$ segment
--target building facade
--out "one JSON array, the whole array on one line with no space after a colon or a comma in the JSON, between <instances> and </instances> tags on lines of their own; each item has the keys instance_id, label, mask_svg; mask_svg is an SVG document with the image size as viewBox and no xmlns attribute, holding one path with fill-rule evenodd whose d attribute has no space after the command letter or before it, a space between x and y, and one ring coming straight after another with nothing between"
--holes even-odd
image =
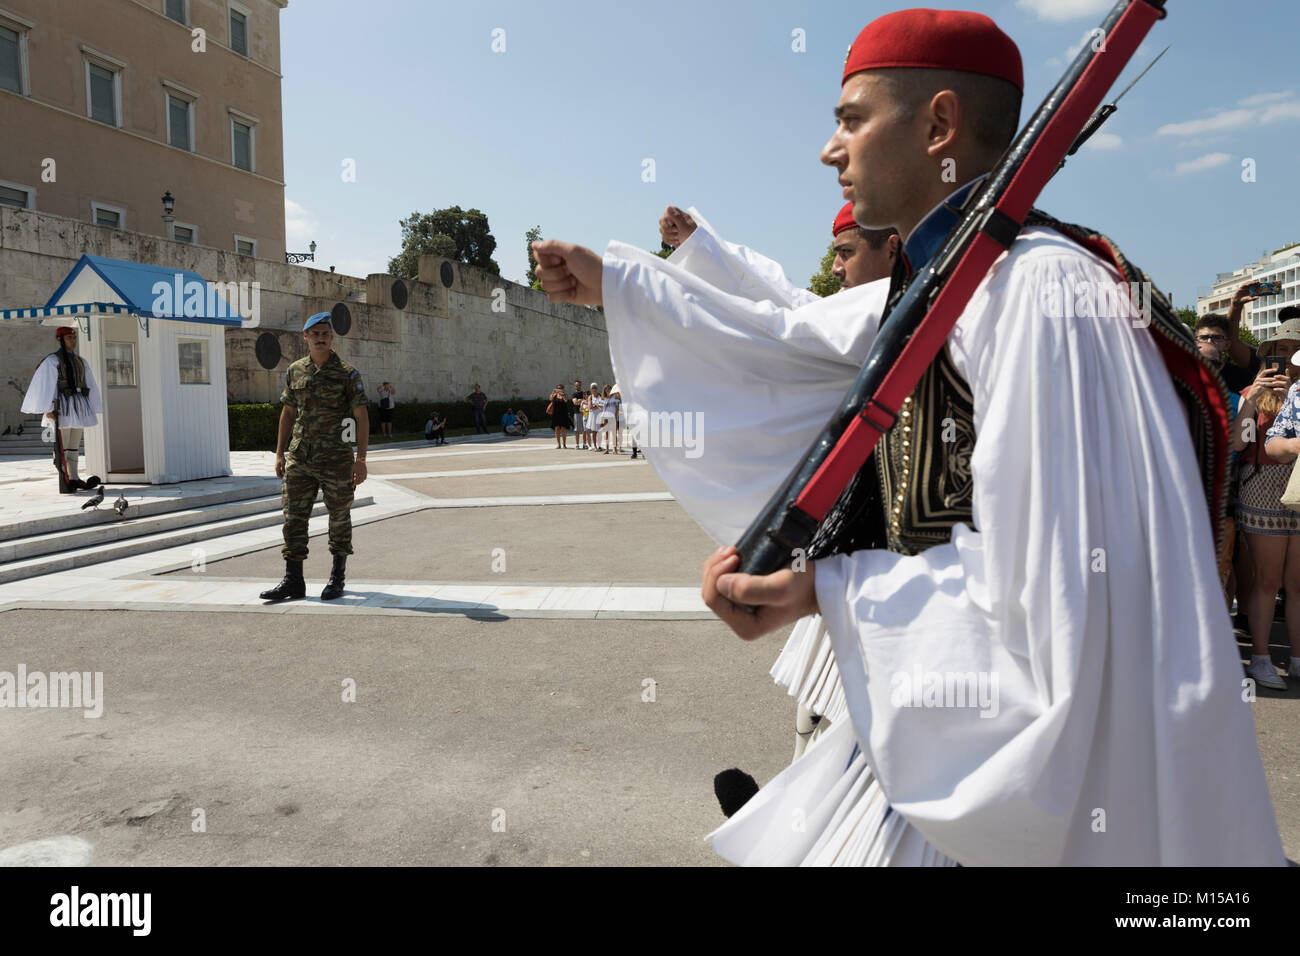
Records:
<instances>
[{"instance_id":1,"label":"building facade","mask_svg":"<svg viewBox=\"0 0 1300 956\"><path fill-rule=\"evenodd\" d=\"M0 205L42 211L103 226L283 262L285 235L279 19L285 0L0 0ZM174 212L164 219L163 194L174 198Z\"/></svg>"},{"instance_id":2,"label":"building facade","mask_svg":"<svg viewBox=\"0 0 1300 956\"><path fill-rule=\"evenodd\" d=\"M1209 294L1198 297L1196 310L1198 317L1211 313L1228 314L1235 291L1245 282L1279 281L1283 284L1281 294L1264 296L1247 303L1243 315L1243 324L1261 341L1279 326L1278 311L1287 306L1300 305L1300 243L1288 245L1234 271L1219 273Z\"/></svg>"}]
</instances>

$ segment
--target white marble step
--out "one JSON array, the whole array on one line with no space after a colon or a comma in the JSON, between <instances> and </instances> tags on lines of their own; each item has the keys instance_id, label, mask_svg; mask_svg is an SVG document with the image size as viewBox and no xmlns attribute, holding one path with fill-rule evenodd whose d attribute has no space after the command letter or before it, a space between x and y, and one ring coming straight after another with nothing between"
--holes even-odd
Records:
<instances>
[{"instance_id":1,"label":"white marble step","mask_svg":"<svg viewBox=\"0 0 1300 956\"><path fill-rule=\"evenodd\" d=\"M112 510L111 505L119 493L125 493L129 501L128 520L197 509L213 505L279 496L279 480L269 478L263 481L249 481L218 490L191 494L172 493L162 497L149 497L149 485L142 494L137 487L113 485L108 488L105 503L98 509L82 511L79 507L87 500L88 492L63 497L67 502L67 512L55 515L45 514L40 517L0 524L0 542L9 542L24 538L55 533L64 533L83 528L124 523ZM51 475L50 482L56 481L58 477Z\"/></svg>"},{"instance_id":2,"label":"white marble step","mask_svg":"<svg viewBox=\"0 0 1300 956\"><path fill-rule=\"evenodd\" d=\"M203 524L100 544L0 564L0 584L95 564L279 524L284 519L277 509L242 517L208 522ZM353 509L374 504L374 497L367 496L354 499ZM312 518L327 513L322 502L318 502L312 512Z\"/></svg>"},{"instance_id":3,"label":"white marble step","mask_svg":"<svg viewBox=\"0 0 1300 956\"><path fill-rule=\"evenodd\" d=\"M0 543L0 564L8 562L123 540L218 521L271 512L281 513L281 501L278 495L215 503L204 506L152 514L136 515L135 502L130 502L126 516L119 519L111 508L114 498L106 497L96 513L109 517L97 525L28 536Z\"/></svg>"}]
</instances>

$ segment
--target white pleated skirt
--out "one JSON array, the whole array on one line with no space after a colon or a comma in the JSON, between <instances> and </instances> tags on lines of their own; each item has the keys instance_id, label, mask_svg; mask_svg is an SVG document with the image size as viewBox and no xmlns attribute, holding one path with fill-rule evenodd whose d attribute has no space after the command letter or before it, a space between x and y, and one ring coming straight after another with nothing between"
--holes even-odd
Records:
<instances>
[{"instance_id":1,"label":"white pleated skirt","mask_svg":"<svg viewBox=\"0 0 1300 956\"><path fill-rule=\"evenodd\" d=\"M771 672L775 680L812 713L821 716L831 724L790 766L760 790L744 807L710 835L715 851L734 864L754 866L953 866L955 862L928 844L920 832L892 809L858 744L847 709L830 640L820 615L799 620Z\"/></svg>"}]
</instances>

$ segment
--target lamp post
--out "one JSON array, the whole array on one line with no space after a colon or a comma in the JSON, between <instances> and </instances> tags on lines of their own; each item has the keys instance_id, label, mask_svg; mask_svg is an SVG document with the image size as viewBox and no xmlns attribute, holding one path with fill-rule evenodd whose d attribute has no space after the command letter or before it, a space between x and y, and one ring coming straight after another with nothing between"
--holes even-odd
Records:
<instances>
[{"instance_id":1,"label":"lamp post","mask_svg":"<svg viewBox=\"0 0 1300 956\"><path fill-rule=\"evenodd\" d=\"M309 243L309 252L305 253L294 253L286 252L285 257L286 263L292 264L307 261L314 261L315 257L314 255L317 245L314 240Z\"/></svg>"},{"instance_id":2,"label":"lamp post","mask_svg":"<svg viewBox=\"0 0 1300 956\"><path fill-rule=\"evenodd\" d=\"M164 211L162 217L165 224L165 233L168 238L172 238L172 225L175 220L173 213L175 203L175 199L168 189L161 200Z\"/></svg>"}]
</instances>

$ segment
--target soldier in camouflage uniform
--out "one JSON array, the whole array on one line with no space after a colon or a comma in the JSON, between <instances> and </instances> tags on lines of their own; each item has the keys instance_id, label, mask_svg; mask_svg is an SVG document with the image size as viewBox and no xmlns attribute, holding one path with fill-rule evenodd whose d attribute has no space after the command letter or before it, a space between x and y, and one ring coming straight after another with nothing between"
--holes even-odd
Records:
<instances>
[{"instance_id":1,"label":"soldier in camouflage uniform","mask_svg":"<svg viewBox=\"0 0 1300 956\"><path fill-rule=\"evenodd\" d=\"M350 513L355 487L365 480L368 439L367 400L359 371L341 361L331 347L333 338L329 311L311 316L304 324L303 335L310 353L287 368L276 454L276 476L283 479L282 492L285 578L276 588L260 593L263 600L274 601L304 597L306 588L301 566L308 553L308 520L319 487L329 513L329 549L333 557L332 574L320 598L331 601L343 593L347 555L352 554ZM349 442L355 440L357 447L355 462Z\"/></svg>"}]
</instances>

